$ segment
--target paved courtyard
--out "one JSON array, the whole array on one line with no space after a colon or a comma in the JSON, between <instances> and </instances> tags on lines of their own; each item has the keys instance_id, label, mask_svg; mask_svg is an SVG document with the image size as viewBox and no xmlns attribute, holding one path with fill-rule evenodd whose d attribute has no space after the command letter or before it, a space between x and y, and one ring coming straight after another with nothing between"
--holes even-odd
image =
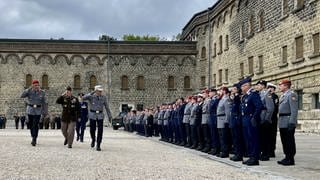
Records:
<instances>
[{"instance_id":1,"label":"paved courtyard","mask_svg":"<svg viewBox=\"0 0 320 180\"><path fill-rule=\"evenodd\" d=\"M285 167L277 165L276 161L282 158L282 153L280 147L277 151L277 157L268 162L260 162L261 166L251 167L244 166L240 163L231 162L230 160L217 158L203 153L177 146L160 142L155 138L145 138L119 130L120 131L114 131L109 128L105 128L104 141L102 145L102 151L98 152L94 149L90 148L90 140L88 131L86 131L85 143L75 142L72 149L63 146L63 139L60 130L40 130L38 144L35 148L30 145L29 130L0 129L0 179L93 179L191 179L269 179L319 179L320 175L320 136L316 135L301 134L297 133L297 149L296 166L290 167Z\"/></svg>"}]
</instances>

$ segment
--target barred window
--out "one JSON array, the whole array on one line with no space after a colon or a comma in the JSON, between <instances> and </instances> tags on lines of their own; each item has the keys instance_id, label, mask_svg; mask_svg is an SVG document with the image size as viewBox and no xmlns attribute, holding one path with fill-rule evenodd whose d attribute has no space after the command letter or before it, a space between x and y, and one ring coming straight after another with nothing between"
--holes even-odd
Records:
<instances>
[{"instance_id":1,"label":"barred window","mask_svg":"<svg viewBox=\"0 0 320 180\"><path fill-rule=\"evenodd\" d=\"M214 43L213 54L215 57L217 53L217 50L216 52L217 48L216 45L217 47L216 43Z\"/></svg>"},{"instance_id":2,"label":"barred window","mask_svg":"<svg viewBox=\"0 0 320 180\"><path fill-rule=\"evenodd\" d=\"M303 58L304 49L303 45L304 46L303 40L303 36L299 36L301 37L297 37L295 40L296 48L296 59L300 59Z\"/></svg>"},{"instance_id":3,"label":"barred window","mask_svg":"<svg viewBox=\"0 0 320 180\"><path fill-rule=\"evenodd\" d=\"M226 45L225 49L228 50L229 48L229 37L230 36L226 35L225 40L225 47Z\"/></svg>"},{"instance_id":4,"label":"barred window","mask_svg":"<svg viewBox=\"0 0 320 180\"><path fill-rule=\"evenodd\" d=\"M228 69L225 69L225 82L228 83L228 78L229 74Z\"/></svg>"},{"instance_id":5,"label":"barred window","mask_svg":"<svg viewBox=\"0 0 320 180\"><path fill-rule=\"evenodd\" d=\"M137 90L144 90L145 88L145 83L144 76L138 76L137 79Z\"/></svg>"},{"instance_id":6,"label":"barred window","mask_svg":"<svg viewBox=\"0 0 320 180\"><path fill-rule=\"evenodd\" d=\"M313 35L313 45L314 51L313 52L314 54L318 54L320 49L319 46L319 33L317 33Z\"/></svg>"},{"instance_id":7,"label":"barred window","mask_svg":"<svg viewBox=\"0 0 320 180\"><path fill-rule=\"evenodd\" d=\"M80 75L75 75L74 78L74 89L80 89L81 87Z\"/></svg>"},{"instance_id":8,"label":"barred window","mask_svg":"<svg viewBox=\"0 0 320 180\"><path fill-rule=\"evenodd\" d=\"M201 52L201 58L206 58L206 47L202 47Z\"/></svg>"},{"instance_id":9,"label":"barred window","mask_svg":"<svg viewBox=\"0 0 320 180\"><path fill-rule=\"evenodd\" d=\"M296 2L296 9L298 9L303 8L304 4L304 0L295 0Z\"/></svg>"},{"instance_id":10,"label":"barred window","mask_svg":"<svg viewBox=\"0 0 320 180\"><path fill-rule=\"evenodd\" d=\"M287 46L283 46L282 49L282 63L284 64L288 63L287 62L288 57L286 56L288 56L287 53Z\"/></svg>"},{"instance_id":11,"label":"barred window","mask_svg":"<svg viewBox=\"0 0 320 180\"><path fill-rule=\"evenodd\" d=\"M175 80L173 76L169 76L168 79L168 89L174 89L175 87Z\"/></svg>"},{"instance_id":12,"label":"barred window","mask_svg":"<svg viewBox=\"0 0 320 180\"><path fill-rule=\"evenodd\" d=\"M90 81L89 88L91 89L95 89L93 88L97 85L97 81L96 76L92 75L90 77Z\"/></svg>"},{"instance_id":13,"label":"barred window","mask_svg":"<svg viewBox=\"0 0 320 180\"><path fill-rule=\"evenodd\" d=\"M263 55L262 55L258 57L258 68L259 72L263 72Z\"/></svg>"},{"instance_id":14,"label":"barred window","mask_svg":"<svg viewBox=\"0 0 320 180\"><path fill-rule=\"evenodd\" d=\"M185 76L184 79L184 89L190 89L191 87L191 81L190 83L191 79L190 81L190 76Z\"/></svg>"},{"instance_id":15,"label":"barred window","mask_svg":"<svg viewBox=\"0 0 320 180\"><path fill-rule=\"evenodd\" d=\"M42 78L42 88L44 89L48 89L49 88L48 79L48 75L43 75Z\"/></svg>"},{"instance_id":16,"label":"barred window","mask_svg":"<svg viewBox=\"0 0 320 180\"><path fill-rule=\"evenodd\" d=\"M219 72L219 84L222 84L222 69L220 69Z\"/></svg>"},{"instance_id":17,"label":"barred window","mask_svg":"<svg viewBox=\"0 0 320 180\"><path fill-rule=\"evenodd\" d=\"M240 63L240 77L243 78L244 76L244 63Z\"/></svg>"},{"instance_id":18,"label":"barred window","mask_svg":"<svg viewBox=\"0 0 320 180\"><path fill-rule=\"evenodd\" d=\"M121 77L121 89L124 90L128 90L129 89L128 82L128 76L124 75Z\"/></svg>"},{"instance_id":19,"label":"barred window","mask_svg":"<svg viewBox=\"0 0 320 180\"><path fill-rule=\"evenodd\" d=\"M27 89L29 87L32 85L32 75L31 74L27 74L26 77L25 85Z\"/></svg>"},{"instance_id":20,"label":"barred window","mask_svg":"<svg viewBox=\"0 0 320 180\"><path fill-rule=\"evenodd\" d=\"M259 14L259 29L260 31L264 29L264 11L261 11Z\"/></svg>"},{"instance_id":21,"label":"barred window","mask_svg":"<svg viewBox=\"0 0 320 180\"><path fill-rule=\"evenodd\" d=\"M219 39L219 54L222 53L223 44L222 40L222 36L220 36Z\"/></svg>"},{"instance_id":22,"label":"barred window","mask_svg":"<svg viewBox=\"0 0 320 180\"><path fill-rule=\"evenodd\" d=\"M205 87L206 85L206 77L205 76L201 76L201 80L200 78L201 84L200 83L201 87Z\"/></svg>"},{"instance_id":23,"label":"barred window","mask_svg":"<svg viewBox=\"0 0 320 180\"><path fill-rule=\"evenodd\" d=\"M285 16L288 14L289 8L288 4L288 0L283 0L282 3L282 15Z\"/></svg>"},{"instance_id":24,"label":"barred window","mask_svg":"<svg viewBox=\"0 0 320 180\"><path fill-rule=\"evenodd\" d=\"M213 74L213 86L216 86L216 74Z\"/></svg>"},{"instance_id":25,"label":"barred window","mask_svg":"<svg viewBox=\"0 0 320 180\"><path fill-rule=\"evenodd\" d=\"M254 16L252 15L249 20L249 35L252 35L254 32Z\"/></svg>"},{"instance_id":26,"label":"barred window","mask_svg":"<svg viewBox=\"0 0 320 180\"><path fill-rule=\"evenodd\" d=\"M252 56L248 58L248 65L249 69L248 67L249 73L251 76L254 72L254 63L253 59L254 61L253 56Z\"/></svg>"}]
</instances>

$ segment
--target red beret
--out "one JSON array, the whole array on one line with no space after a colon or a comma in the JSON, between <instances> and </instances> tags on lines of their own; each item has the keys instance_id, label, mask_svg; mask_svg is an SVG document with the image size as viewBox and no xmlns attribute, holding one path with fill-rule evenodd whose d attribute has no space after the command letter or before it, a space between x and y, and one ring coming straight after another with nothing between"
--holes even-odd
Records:
<instances>
[{"instance_id":1,"label":"red beret","mask_svg":"<svg viewBox=\"0 0 320 180\"><path fill-rule=\"evenodd\" d=\"M32 80L32 84L39 84L39 81L37 80Z\"/></svg>"},{"instance_id":2,"label":"red beret","mask_svg":"<svg viewBox=\"0 0 320 180\"><path fill-rule=\"evenodd\" d=\"M188 96L188 99L191 100L192 98L192 96Z\"/></svg>"},{"instance_id":3,"label":"red beret","mask_svg":"<svg viewBox=\"0 0 320 180\"><path fill-rule=\"evenodd\" d=\"M286 84L287 84L291 85L291 81L287 79L283 80L282 79L279 83L279 85Z\"/></svg>"}]
</instances>

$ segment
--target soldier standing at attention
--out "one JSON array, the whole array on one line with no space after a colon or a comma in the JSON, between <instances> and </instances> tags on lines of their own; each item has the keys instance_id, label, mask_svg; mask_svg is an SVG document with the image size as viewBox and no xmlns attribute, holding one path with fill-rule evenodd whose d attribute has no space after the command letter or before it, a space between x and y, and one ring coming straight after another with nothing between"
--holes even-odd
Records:
<instances>
[{"instance_id":1,"label":"soldier standing at attention","mask_svg":"<svg viewBox=\"0 0 320 180\"><path fill-rule=\"evenodd\" d=\"M85 100L89 101L90 110L89 114L90 124L90 133L92 141L91 144L91 148L95 147L95 142L97 141L96 151L101 151L101 147L100 146L102 141L103 131L103 118L104 120L103 108L105 108L107 115L110 121L112 118L111 113L109 107L106 96L102 95L102 93L103 89L101 85L96 85L93 92L86 94L83 98L83 100ZM98 125L97 140L95 134L97 127Z\"/></svg>"},{"instance_id":2,"label":"soldier standing at attention","mask_svg":"<svg viewBox=\"0 0 320 180\"><path fill-rule=\"evenodd\" d=\"M80 105L78 99L74 96L72 94L72 90L70 86L68 86L63 94L59 97L58 98L56 102L57 104L61 104L63 109L62 114L62 125L61 127L62 133L65 139L64 141L64 145L68 144L68 148L72 148L72 145L74 137L76 123L78 119L80 116Z\"/></svg>"},{"instance_id":3,"label":"soldier standing at attention","mask_svg":"<svg viewBox=\"0 0 320 180\"><path fill-rule=\"evenodd\" d=\"M296 125L297 124L298 106L298 98L296 93L292 90L291 89L291 81L289 80L282 80L279 84L279 88L282 93L283 93L279 101L279 125L281 141L283 146L283 149L285 156L284 160L278 161L278 164L284 165L286 166L295 164L294 157L296 153L295 137L294 137Z\"/></svg>"},{"instance_id":4,"label":"soldier standing at attention","mask_svg":"<svg viewBox=\"0 0 320 180\"><path fill-rule=\"evenodd\" d=\"M260 150L259 145L259 132L258 127L260 120L260 115L263 107L259 93L256 91L251 87L251 79L250 77L238 82L241 87L242 93L243 95L241 101L241 113L243 129L243 133L245 141L247 153L248 153L249 159L245 161L243 161L243 164L249 165L247 166L259 165Z\"/></svg>"},{"instance_id":5,"label":"soldier standing at attention","mask_svg":"<svg viewBox=\"0 0 320 180\"><path fill-rule=\"evenodd\" d=\"M88 120L88 103L83 101L83 98L81 98L85 95L83 93L79 93L78 95L78 99L80 106L80 117L78 119L76 126L77 137L77 141L80 140L80 142L83 142L85 129L86 129L86 124Z\"/></svg>"},{"instance_id":6,"label":"soldier standing at attention","mask_svg":"<svg viewBox=\"0 0 320 180\"><path fill-rule=\"evenodd\" d=\"M278 119L278 115L279 99L278 95L275 93L276 87L274 84L268 83L267 82L267 87L270 92L271 93L274 105L274 110L272 116L271 134L270 151L269 156L272 157L270 158L275 157L276 141L277 137L277 133Z\"/></svg>"},{"instance_id":7,"label":"soldier standing at attention","mask_svg":"<svg viewBox=\"0 0 320 180\"><path fill-rule=\"evenodd\" d=\"M41 116L41 115L45 116L47 115L47 111L46 96L45 91L41 90L40 88L39 81L37 80L33 80L32 83L32 87L29 88L23 91L21 98L27 98L27 107L26 112L28 116L28 118L32 140L31 144L33 145L31 146L36 146L39 129L39 123Z\"/></svg>"}]
</instances>

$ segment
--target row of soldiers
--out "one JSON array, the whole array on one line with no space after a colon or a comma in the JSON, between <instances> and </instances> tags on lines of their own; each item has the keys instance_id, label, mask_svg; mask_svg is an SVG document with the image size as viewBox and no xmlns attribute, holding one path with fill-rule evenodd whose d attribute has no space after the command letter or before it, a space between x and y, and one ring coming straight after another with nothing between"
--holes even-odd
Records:
<instances>
[{"instance_id":1,"label":"row of soldiers","mask_svg":"<svg viewBox=\"0 0 320 180\"><path fill-rule=\"evenodd\" d=\"M291 81L285 79L279 83L279 89L283 94L279 100L275 92L277 86L262 80L257 82L253 88L251 85L251 78L247 78L235 84L230 90L226 87L216 90L217 89L204 90L199 94L185 98L179 98L175 102L167 104L163 104L155 109L147 109L144 111L131 111L124 119L125 129L132 132L136 131L147 136L156 135L161 134L160 140L191 148L223 158L227 158L232 153L235 155L229 159L236 161L241 161L247 165L259 165L259 160L266 161L275 156L277 129L279 125L281 139L283 146L285 158L277 163L284 165L294 165L295 146L294 135L297 118L298 107L297 96L291 89ZM250 157L245 162L242 157Z\"/></svg>"},{"instance_id":2,"label":"row of soldiers","mask_svg":"<svg viewBox=\"0 0 320 180\"><path fill-rule=\"evenodd\" d=\"M39 122L39 129L50 129L48 128L55 129L61 129L61 117L57 114L52 114L45 117L41 117L40 121ZM28 130L29 128L30 130L30 126L29 121L27 116L23 115L15 115L14 118L15 124L15 128L18 129L19 129L19 123L22 130L26 124Z\"/></svg>"},{"instance_id":3,"label":"row of soldiers","mask_svg":"<svg viewBox=\"0 0 320 180\"><path fill-rule=\"evenodd\" d=\"M6 127L7 119L5 115L0 115L0 129L5 129Z\"/></svg>"}]
</instances>

